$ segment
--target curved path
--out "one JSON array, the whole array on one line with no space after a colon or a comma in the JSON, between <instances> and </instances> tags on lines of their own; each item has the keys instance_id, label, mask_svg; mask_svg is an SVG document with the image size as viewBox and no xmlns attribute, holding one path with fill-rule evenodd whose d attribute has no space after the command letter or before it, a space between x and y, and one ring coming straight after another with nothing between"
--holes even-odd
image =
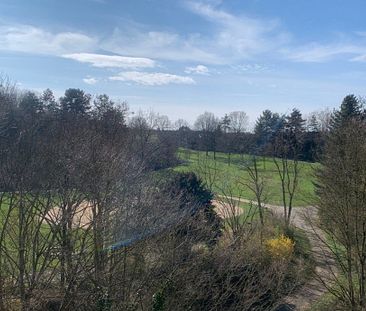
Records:
<instances>
[{"instance_id":1,"label":"curved path","mask_svg":"<svg viewBox=\"0 0 366 311\"><path fill-rule=\"evenodd\" d=\"M293 293L290 295L284 298L283 303L274 310L277 311L296 310L301 311L308 310L314 302L318 300L327 290L325 284L331 284L335 274L335 263L329 251L322 241L323 239L323 233L316 225L317 217L316 208L309 206L304 206L300 207L293 207L292 212L291 221L293 225L303 230L309 239L311 245L315 266L314 277ZM267 204L263 206L274 214L279 216L283 216L283 207L281 206ZM225 206L225 199L222 197L213 203L217 206L219 206L219 214L225 217L225 214L220 213L220 210ZM254 202L249 200L239 198L231 197L230 200L248 203ZM240 214L239 210L236 211Z\"/></svg>"}]
</instances>

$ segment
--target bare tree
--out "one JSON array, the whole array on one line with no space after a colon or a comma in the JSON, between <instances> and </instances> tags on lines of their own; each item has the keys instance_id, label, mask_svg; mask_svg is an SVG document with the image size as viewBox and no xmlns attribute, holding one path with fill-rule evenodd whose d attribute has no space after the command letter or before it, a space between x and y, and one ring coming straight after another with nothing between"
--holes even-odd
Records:
<instances>
[{"instance_id":1,"label":"bare tree","mask_svg":"<svg viewBox=\"0 0 366 311\"><path fill-rule=\"evenodd\" d=\"M172 125L170 120L169 120L168 116L164 115L159 115L159 113L156 117L157 130L163 131L171 129Z\"/></svg>"},{"instance_id":2,"label":"bare tree","mask_svg":"<svg viewBox=\"0 0 366 311\"><path fill-rule=\"evenodd\" d=\"M194 125L195 129L201 132L202 136L202 140L205 147L206 157L211 149L214 153L214 158L216 158L216 151L217 139L220 132L220 123L218 118L214 114L209 112L205 112L197 117Z\"/></svg>"},{"instance_id":3,"label":"bare tree","mask_svg":"<svg viewBox=\"0 0 366 311\"><path fill-rule=\"evenodd\" d=\"M331 110L328 108L326 108L322 110L315 111L309 114L307 118L307 128L311 127L315 127L313 125L316 124L317 128L321 133L325 133L329 131L331 126L332 114L333 114Z\"/></svg>"},{"instance_id":4,"label":"bare tree","mask_svg":"<svg viewBox=\"0 0 366 311\"><path fill-rule=\"evenodd\" d=\"M249 205L245 199L242 200L242 195L237 193L236 189L241 186L239 182L233 183L227 180L229 178L222 178L221 182L218 186L221 194L216 197L216 206L218 214L225 219L226 226L224 228L228 237L232 237L233 244L242 243L249 240L252 236L257 228L255 219L257 210L257 206L256 206L250 202ZM249 208L243 206L243 204L247 204Z\"/></svg>"},{"instance_id":5,"label":"bare tree","mask_svg":"<svg viewBox=\"0 0 366 311\"><path fill-rule=\"evenodd\" d=\"M277 138L276 146L277 152L280 151L280 153L275 153L280 156L280 158L274 157L273 161L276 167L280 180L281 190L282 202L284 209L284 216L285 222L288 226L290 224L293 206L294 197L298 188L299 177L300 171L299 161L297 158L293 159L289 159L287 155L288 148L281 138L279 142Z\"/></svg>"},{"instance_id":6,"label":"bare tree","mask_svg":"<svg viewBox=\"0 0 366 311\"><path fill-rule=\"evenodd\" d=\"M179 118L181 119L177 119L174 123L173 129L174 128L176 130L180 130L182 128L188 128L190 127L188 122L186 120Z\"/></svg>"},{"instance_id":7,"label":"bare tree","mask_svg":"<svg viewBox=\"0 0 366 311\"><path fill-rule=\"evenodd\" d=\"M286 120L282 129L280 129L273 145L274 151L273 161L277 169L278 175L280 179L282 202L284 209L284 214L285 222L287 226L290 224L294 198L297 191L300 175L300 162L299 158L304 130L304 121L299 110L294 109L290 115L286 117Z\"/></svg>"},{"instance_id":8,"label":"bare tree","mask_svg":"<svg viewBox=\"0 0 366 311\"><path fill-rule=\"evenodd\" d=\"M253 193L255 197L261 224L263 227L265 221L264 216L265 212L265 208L264 204L265 204L267 198L266 193L266 183L264 178L261 174L260 171L257 157L253 156L250 162L246 163L244 168L248 174L248 180L240 180L240 183L249 189Z\"/></svg>"},{"instance_id":9,"label":"bare tree","mask_svg":"<svg viewBox=\"0 0 366 311\"><path fill-rule=\"evenodd\" d=\"M318 173L318 190L319 196L318 209L321 227L325 232L327 239L321 238L328 247L328 252L332 253L339 269L339 273L334 272L320 277L331 293L337 297L344 306L353 311L366 309L366 216L364 207L366 203L366 168L364 160L366 156L366 146L363 142L366 138L366 128L364 123L356 120L350 120L340 128L332 132L328 138L322 167Z\"/></svg>"},{"instance_id":10,"label":"bare tree","mask_svg":"<svg viewBox=\"0 0 366 311\"><path fill-rule=\"evenodd\" d=\"M217 161L215 159L211 159L207 157L201 157L203 156L199 157L197 162L195 166L195 171L200 178L202 178L203 181L205 185L210 191L214 192L216 185L217 187L217 182L220 178L220 171L218 167Z\"/></svg>"},{"instance_id":11,"label":"bare tree","mask_svg":"<svg viewBox=\"0 0 366 311\"><path fill-rule=\"evenodd\" d=\"M242 133L248 130L249 117L247 115L244 111L233 111L235 112L230 112L228 116L230 120L230 131L234 133Z\"/></svg>"}]
</instances>

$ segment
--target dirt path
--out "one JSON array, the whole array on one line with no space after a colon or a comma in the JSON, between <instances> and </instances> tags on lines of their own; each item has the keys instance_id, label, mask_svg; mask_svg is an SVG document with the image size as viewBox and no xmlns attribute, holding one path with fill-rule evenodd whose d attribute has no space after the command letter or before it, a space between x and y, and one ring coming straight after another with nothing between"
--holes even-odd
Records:
<instances>
[{"instance_id":1,"label":"dirt path","mask_svg":"<svg viewBox=\"0 0 366 311\"><path fill-rule=\"evenodd\" d=\"M311 246L315 263L315 276L295 292L284 299L284 303L275 309L275 311L282 311L291 310L304 311L309 309L311 305L321 297L327 291L322 282L328 284L332 282L331 280L335 270L335 263L330 253L321 241L323 238L323 234L320 229L313 225L317 219L316 209L311 206L305 206L301 207L294 207L292 211L292 224L305 232L309 239ZM281 206L265 204L265 207L276 215L283 216L283 207ZM250 203L250 200L235 198L231 198L231 199L246 203ZM219 199L221 207L224 203ZM321 279L317 277L321 275Z\"/></svg>"}]
</instances>

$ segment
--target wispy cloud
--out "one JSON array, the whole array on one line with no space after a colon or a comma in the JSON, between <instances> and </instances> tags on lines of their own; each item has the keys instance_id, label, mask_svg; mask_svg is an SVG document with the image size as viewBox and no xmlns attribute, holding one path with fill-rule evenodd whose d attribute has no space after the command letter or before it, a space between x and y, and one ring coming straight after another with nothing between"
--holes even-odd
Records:
<instances>
[{"instance_id":1,"label":"wispy cloud","mask_svg":"<svg viewBox=\"0 0 366 311\"><path fill-rule=\"evenodd\" d=\"M95 38L89 36L78 32L63 32L53 33L40 28L28 25L2 25L0 28L0 50L20 52L42 54L59 55L69 53L87 51L93 50L96 46L97 42Z\"/></svg>"},{"instance_id":2,"label":"wispy cloud","mask_svg":"<svg viewBox=\"0 0 366 311\"><path fill-rule=\"evenodd\" d=\"M184 72L188 74L194 74L205 75L209 75L209 70L206 66L202 65L198 65L194 67L186 67Z\"/></svg>"},{"instance_id":3,"label":"wispy cloud","mask_svg":"<svg viewBox=\"0 0 366 311\"><path fill-rule=\"evenodd\" d=\"M211 40L215 47L219 47L222 52L229 50L235 58L246 58L257 54L267 52L289 41L289 34L282 29L279 21L274 19L270 20L249 17L243 14L239 15L235 15L207 3L188 1L186 5L192 12L212 23L216 30Z\"/></svg>"},{"instance_id":4,"label":"wispy cloud","mask_svg":"<svg viewBox=\"0 0 366 311\"><path fill-rule=\"evenodd\" d=\"M366 62L366 54L362 54L364 55L360 55L351 59L351 61L362 62Z\"/></svg>"},{"instance_id":5,"label":"wispy cloud","mask_svg":"<svg viewBox=\"0 0 366 311\"><path fill-rule=\"evenodd\" d=\"M281 51L284 56L288 59L295 62L311 62L318 63L336 60L350 61L362 61L364 55L366 55L366 37L365 32L359 31L357 32L341 33L337 33L335 37L329 39L325 42L319 41L296 46L292 45L284 48Z\"/></svg>"},{"instance_id":6,"label":"wispy cloud","mask_svg":"<svg viewBox=\"0 0 366 311\"><path fill-rule=\"evenodd\" d=\"M246 59L257 55L261 53L272 52L274 48L288 41L288 34L282 30L280 23L276 20L250 18L244 15L235 15L219 8L211 1L204 2L185 2L184 8L205 21L210 31L203 33L199 32L182 34L173 32L159 31L152 31L150 26L138 24L133 22L127 24L122 28L116 28L112 36L102 42L102 48L118 54L139 56L163 60L184 61L206 64L225 64L232 63L239 59Z\"/></svg>"},{"instance_id":7,"label":"wispy cloud","mask_svg":"<svg viewBox=\"0 0 366 311\"><path fill-rule=\"evenodd\" d=\"M134 24L128 25L123 28L115 28L113 34L102 42L101 47L104 49L118 54L131 55L142 57L147 57L161 60L178 61L193 61L191 62L203 61L206 63L222 63L223 61L214 50L208 49L205 45L204 38L199 34L192 34L180 35L175 33L160 31L153 31L147 30L148 26Z\"/></svg>"},{"instance_id":8,"label":"wispy cloud","mask_svg":"<svg viewBox=\"0 0 366 311\"><path fill-rule=\"evenodd\" d=\"M147 68L145 67L151 68L155 66L155 61L151 59L147 58L133 57L128 57L116 55L93 54L91 53L76 53L74 54L68 54L62 55L62 57L75 60L84 63L90 63L92 66L104 68L104 67L121 68Z\"/></svg>"},{"instance_id":9,"label":"wispy cloud","mask_svg":"<svg viewBox=\"0 0 366 311\"><path fill-rule=\"evenodd\" d=\"M297 62L323 62L330 61L342 56L342 58L346 56L346 60L355 55L366 52L366 46L350 44L348 43L343 44L341 43L335 43L327 44L313 43L311 44L291 49L284 49L283 52L286 57L290 60Z\"/></svg>"},{"instance_id":10,"label":"wispy cloud","mask_svg":"<svg viewBox=\"0 0 366 311\"><path fill-rule=\"evenodd\" d=\"M124 81L128 82L129 81L144 85L151 86L158 86L170 84L195 84L195 81L190 77L164 73L154 73L144 72L130 71L128 72L122 72L115 76L108 78L111 80L120 81Z\"/></svg>"},{"instance_id":11,"label":"wispy cloud","mask_svg":"<svg viewBox=\"0 0 366 311\"><path fill-rule=\"evenodd\" d=\"M231 68L235 71L239 73L244 73L242 72L249 73L259 73L266 72L270 71L270 68L267 66L255 63L253 64L244 64L232 65Z\"/></svg>"},{"instance_id":12,"label":"wispy cloud","mask_svg":"<svg viewBox=\"0 0 366 311\"><path fill-rule=\"evenodd\" d=\"M92 85L96 84L98 81L96 78L91 77L87 77L83 79L83 82L87 84Z\"/></svg>"}]
</instances>

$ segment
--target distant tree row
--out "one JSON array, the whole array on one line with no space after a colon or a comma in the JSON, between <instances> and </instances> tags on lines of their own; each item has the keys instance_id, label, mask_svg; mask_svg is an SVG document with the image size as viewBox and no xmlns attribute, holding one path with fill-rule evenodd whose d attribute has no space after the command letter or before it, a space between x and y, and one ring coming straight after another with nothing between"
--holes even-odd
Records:
<instances>
[{"instance_id":1,"label":"distant tree row","mask_svg":"<svg viewBox=\"0 0 366 311\"><path fill-rule=\"evenodd\" d=\"M276 147L279 137L286 138L292 142L297 151L299 159L307 161L317 161L324 145L325 135L337 127L341 126L343 120L351 116L365 117L365 108L363 104L363 100L353 95L349 95L344 98L339 110L332 111L328 109L317 111L312 113L305 118L299 110L295 108L288 114L280 114L267 110L263 111L256 121L253 131L249 131L249 119L245 112L238 111L227 114L222 118L218 118L212 112L206 112L198 116L192 130L180 119L180 123L184 125L176 129L176 139L179 146L191 149L203 150L207 153L211 150L215 155L216 151L225 152L229 154L234 153L245 153L271 156L276 154Z\"/></svg>"},{"instance_id":2,"label":"distant tree row","mask_svg":"<svg viewBox=\"0 0 366 311\"><path fill-rule=\"evenodd\" d=\"M80 120L96 120L103 125L105 131L109 133L123 130L136 136L135 147L140 149L139 153L142 158L148 153L151 146L151 141L157 138L161 142L160 146L166 149L151 162L151 166L157 168L171 165L174 161L174 153L177 147L181 147L214 152L214 157L217 151L231 153L245 153L270 156L276 153L276 143L281 136L291 140L297 150L299 158L306 161L317 161L324 145L324 138L326 133L342 125L343 120L350 116L357 116L364 119L365 113L363 100L351 95L345 97L339 110L331 111L327 109L312 113L305 119L299 109L293 109L291 113L282 115L268 110L263 111L256 121L254 129L250 132L248 115L243 111L234 111L220 118L209 111L199 115L191 129L187 121L180 119L172 123L166 115L160 115L152 112L146 113L140 112L130 117L126 102L115 102L104 94L93 97L79 89L68 89L62 97L56 99L51 90L47 89L40 95L30 91L20 92L14 92L16 107L11 107L7 113L7 119L3 127L9 136L21 118L28 122L38 119L67 120L71 122L80 122Z\"/></svg>"}]
</instances>

